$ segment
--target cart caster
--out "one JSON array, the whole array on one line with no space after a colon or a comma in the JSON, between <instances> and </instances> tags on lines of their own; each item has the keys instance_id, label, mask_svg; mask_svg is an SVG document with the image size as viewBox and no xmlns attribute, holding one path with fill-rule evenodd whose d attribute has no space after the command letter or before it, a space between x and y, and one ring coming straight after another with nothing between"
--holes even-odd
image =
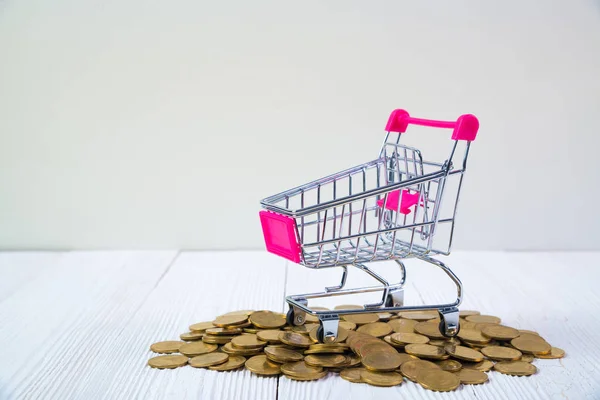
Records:
<instances>
[{"instance_id":1,"label":"cart caster","mask_svg":"<svg viewBox=\"0 0 600 400\"><path fill-rule=\"evenodd\" d=\"M306 317L306 313L302 310L298 308L291 306L290 306L288 311L286 315L286 321L288 325L295 326L303 325L305 323Z\"/></svg>"},{"instance_id":2,"label":"cart caster","mask_svg":"<svg viewBox=\"0 0 600 400\"><path fill-rule=\"evenodd\" d=\"M338 315L330 316L326 316L322 319L320 319L320 324L317 328L316 335L319 343L334 343L337 337L338 332L339 320Z\"/></svg>"},{"instance_id":3,"label":"cart caster","mask_svg":"<svg viewBox=\"0 0 600 400\"><path fill-rule=\"evenodd\" d=\"M391 291L387 296L385 302L385 307L402 307L404 304L404 290L405 289L401 288L394 291Z\"/></svg>"},{"instance_id":4,"label":"cart caster","mask_svg":"<svg viewBox=\"0 0 600 400\"><path fill-rule=\"evenodd\" d=\"M445 337L449 337L449 338L457 336L460 330L459 317L459 310L456 308L451 308L439 311L440 317L439 329L441 334Z\"/></svg>"}]
</instances>

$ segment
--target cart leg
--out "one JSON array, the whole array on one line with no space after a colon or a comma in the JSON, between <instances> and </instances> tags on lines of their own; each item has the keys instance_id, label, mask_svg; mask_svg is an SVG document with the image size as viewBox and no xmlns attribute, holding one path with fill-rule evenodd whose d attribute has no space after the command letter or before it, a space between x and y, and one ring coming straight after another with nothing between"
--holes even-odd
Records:
<instances>
[{"instance_id":1,"label":"cart leg","mask_svg":"<svg viewBox=\"0 0 600 400\"><path fill-rule=\"evenodd\" d=\"M457 335L460 331L459 318L459 312L458 308L454 307L450 307L450 308L439 310L440 317L440 321L439 328L441 334L447 337L453 337Z\"/></svg>"},{"instance_id":2,"label":"cart leg","mask_svg":"<svg viewBox=\"0 0 600 400\"><path fill-rule=\"evenodd\" d=\"M336 339L338 334L339 318L338 314L330 314L328 315L324 315L319 317L320 321L320 325L317 329L317 338L320 343L333 343Z\"/></svg>"},{"instance_id":3,"label":"cart leg","mask_svg":"<svg viewBox=\"0 0 600 400\"><path fill-rule=\"evenodd\" d=\"M286 322L291 325L297 325L295 326L303 325L305 321L306 317L306 312L295 306L290 305L286 317ZM297 299L294 300L306 307L308 303L307 299Z\"/></svg>"},{"instance_id":4,"label":"cart leg","mask_svg":"<svg viewBox=\"0 0 600 400\"><path fill-rule=\"evenodd\" d=\"M357 268L367 273L380 282L383 286L383 294L381 302L370 304L365 304L365 309L372 308L377 308L383 305L387 300L390 287L389 282L375 272L369 269L366 265L362 264L352 264Z\"/></svg>"},{"instance_id":5,"label":"cart leg","mask_svg":"<svg viewBox=\"0 0 600 400\"><path fill-rule=\"evenodd\" d=\"M342 266L340 267L344 270L343 271L340 284L337 286L327 287L325 288L326 292L333 292L341 290L345 285L346 284L347 274L347 266Z\"/></svg>"}]
</instances>

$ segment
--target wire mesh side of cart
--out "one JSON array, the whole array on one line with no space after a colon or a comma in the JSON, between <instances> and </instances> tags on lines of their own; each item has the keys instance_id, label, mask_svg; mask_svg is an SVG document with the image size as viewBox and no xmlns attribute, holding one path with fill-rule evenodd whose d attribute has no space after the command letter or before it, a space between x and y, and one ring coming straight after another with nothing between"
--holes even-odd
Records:
<instances>
[{"instance_id":1,"label":"wire mesh side of cart","mask_svg":"<svg viewBox=\"0 0 600 400\"><path fill-rule=\"evenodd\" d=\"M454 168L451 161L459 142L455 140L448 161L440 162L424 161L421 153L418 149L400 144L401 134L391 132L386 135L379 158L371 161L267 198L262 203L266 209L293 219L296 238L300 246L300 264L313 268L405 258L429 253L449 255L459 193L468 154L467 142L461 168Z\"/></svg>"}]
</instances>

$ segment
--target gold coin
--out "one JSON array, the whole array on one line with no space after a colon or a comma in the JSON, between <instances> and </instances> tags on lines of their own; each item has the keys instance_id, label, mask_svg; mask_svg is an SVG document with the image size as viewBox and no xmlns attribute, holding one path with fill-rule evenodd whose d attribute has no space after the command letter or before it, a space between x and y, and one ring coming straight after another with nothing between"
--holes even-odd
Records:
<instances>
[{"instance_id":1,"label":"gold coin","mask_svg":"<svg viewBox=\"0 0 600 400\"><path fill-rule=\"evenodd\" d=\"M221 347L221 351L231 355L246 356L253 356L261 353L263 349L259 348L247 349L234 348L230 342L225 344Z\"/></svg>"},{"instance_id":2,"label":"gold coin","mask_svg":"<svg viewBox=\"0 0 600 400\"><path fill-rule=\"evenodd\" d=\"M406 312L399 312L398 314L401 318L414 320L419 321L427 321L435 318L439 316L438 312L436 311L408 311Z\"/></svg>"},{"instance_id":3,"label":"gold coin","mask_svg":"<svg viewBox=\"0 0 600 400\"><path fill-rule=\"evenodd\" d=\"M364 313L360 314L353 314L341 315L341 318L347 321L355 323L357 325L361 325L378 322L379 320L377 314L373 313Z\"/></svg>"},{"instance_id":4,"label":"gold coin","mask_svg":"<svg viewBox=\"0 0 600 400\"><path fill-rule=\"evenodd\" d=\"M259 355L252 357L245 362L245 368L258 375L270 376L275 375L279 375L281 371L279 365L268 360L266 355Z\"/></svg>"},{"instance_id":5,"label":"gold coin","mask_svg":"<svg viewBox=\"0 0 600 400\"><path fill-rule=\"evenodd\" d=\"M302 378L304 376L317 374L323 372L323 368L318 366L311 366L302 361L287 363L281 366L281 370L284 374Z\"/></svg>"},{"instance_id":6,"label":"gold coin","mask_svg":"<svg viewBox=\"0 0 600 400\"><path fill-rule=\"evenodd\" d=\"M490 342L491 338L482 335L481 331L472 329L461 329L458 334L458 337L463 340L473 343L480 344L485 344Z\"/></svg>"},{"instance_id":7,"label":"gold coin","mask_svg":"<svg viewBox=\"0 0 600 400\"><path fill-rule=\"evenodd\" d=\"M377 341L368 342L355 350L354 351L362 357L365 357L370 354L377 353L398 353L394 348L383 341L376 339Z\"/></svg>"},{"instance_id":8,"label":"gold coin","mask_svg":"<svg viewBox=\"0 0 600 400\"><path fill-rule=\"evenodd\" d=\"M152 358L148 361L148 365L153 368L164 369L171 369L175 368L180 367L188 363L188 357L181 355L163 355L161 356L157 356Z\"/></svg>"},{"instance_id":9,"label":"gold coin","mask_svg":"<svg viewBox=\"0 0 600 400\"><path fill-rule=\"evenodd\" d=\"M485 323L500 324L501 320L500 318L494 316L486 315L470 315L465 318L466 320L467 321L475 323Z\"/></svg>"},{"instance_id":10,"label":"gold coin","mask_svg":"<svg viewBox=\"0 0 600 400\"><path fill-rule=\"evenodd\" d=\"M459 317L462 318L473 315L480 315L480 313L479 311L471 310L461 310L459 313Z\"/></svg>"},{"instance_id":11,"label":"gold coin","mask_svg":"<svg viewBox=\"0 0 600 400\"><path fill-rule=\"evenodd\" d=\"M492 324L488 324L481 328L481 333L484 335L493 339L502 340L510 340L515 338L519 336L520 332L513 328L501 325Z\"/></svg>"},{"instance_id":12,"label":"gold coin","mask_svg":"<svg viewBox=\"0 0 600 400\"><path fill-rule=\"evenodd\" d=\"M459 362L455 360L443 360L441 361L436 361L435 364L439 366L442 370L450 372L456 372L462 369L462 364Z\"/></svg>"},{"instance_id":13,"label":"gold coin","mask_svg":"<svg viewBox=\"0 0 600 400\"><path fill-rule=\"evenodd\" d=\"M551 345L549 344L543 339L535 335L522 335L510 341L512 346L524 353L531 353L537 356L545 354L549 354L551 351Z\"/></svg>"},{"instance_id":14,"label":"gold coin","mask_svg":"<svg viewBox=\"0 0 600 400\"><path fill-rule=\"evenodd\" d=\"M367 369L363 368L346 368L348 369L344 369L340 372L340 376L343 380L344 379L353 383L362 383L361 373Z\"/></svg>"},{"instance_id":15,"label":"gold coin","mask_svg":"<svg viewBox=\"0 0 600 400\"><path fill-rule=\"evenodd\" d=\"M184 333L180 335L180 339L186 341L194 341L202 339L202 338L204 335L204 333L191 331L191 332Z\"/></svg>"},{"instance_id":16,"label":"gold coin","mask_svg":"<svg viewBox=\"0 0 600 400\"><path fill-rule=\"evenodd\" d=\"M353 310L364 309L364 307L359 305L339 305L335 307L334 310Z\"/></svg>"},{"instance_id":17,"label":"gold coin","mask_svg":"<svg viewBox=\"0 0 600 400\"><path fill-rule=\"evenodd\" d=\"M327 344L332 344L339 343L343 342L348 336L348 331L345 329L338 326L338 333L336 339L332 342ZM317 332L318 327L315 327L314 329L310 331L309 336L313 343L318 343Z\"/></svg>"},{"instance_id":18,"label":"gold coin","mask_svg":"<svg viewBox=\"0 0 600 400\"><path fill-rule=\"evenodd\" d=\"M279 339L279 334L282 332L279 330L263 330L256 333L257 338L262 341L276 344L281 342Z\"/></svg>"},{"instance_id":19,"label":"gold coin","mask_svg":"<svg viewBox=\"0 0 600 400\"><path fill-rule=\"evenodd\" d=\"M189 357L194 357L203 354L214 352L219 347L215 344L208 344L201 341L186 343L180 347L179 352Z\"/></svg>"},{"instance_id":20,"label":"gold coin","mask_svg":"<svg viewBox=\"0 0 600 400\"><path fill-rule=\"evenodd\" d=\"M478 330L477 326L479 325L476 323L467 321L463 319L461 319L460 324L461 329L473 329Z\"/></svg>"},{"instance_id":21,"label":"gold coin","mask_svg":"<svg viewBox=\"0 0 600 400\"><path fill-rule=\"evenodd\" d=\"M259 328L268 329L275 329L280 328L286 325L286 319L281 314L268 311L258 311L251 314L249 318L250 322L255 326Z\"/></svg>"},{"instance_id":22,"label":"gold coin","mask_svg":"<svg viewBox=\"0 0 600 400\"><path fill-rule=\"evenodd\" d=\"M361 332L373 336L380 338L389 334L392 332L392 328L387 323L383 322L375 322L373 323L369 323L361 326L357 328L357 332Z\"/></svg>"},{"instance_id":23,"label":"gold coin","mask_svg":"<svg viewBox=\"0 0 600 400\"><path fill-rule=\"evenodd\" d=\"M427 344L420 344L407 344L405 347L405 353L413 355L421 358L436 359L441 359L446 358L446 351L444 348Z\"/></svg>"},{"instance_id":24,"label":"gold coin","mask_svg":"<svg viewBox=\"0 0 600 400\"><path fill-rule=\"evenodd\" d=\"M346 356L346 362L342 365L339 367L354 367L360 364L361 364L361 358L358 356L354 354L351 354Z\"/></svg>"},{"instance_id":25,"label":"gold coin","mask_svg":"<svg viewBox=\"0 0 600 400\"><path fill-rule=\"evenodd\" d=\"M388 312L384 312L382 313L377 313L379 320L385 322L391 319L394 315Z\"/></svg>"},{"instance_id":26,"label":"gold coin","mask_svg":"<svg viewBox=\"0 0 600 400\"><path fill-rule=\"evenodd\" d=\"M233 311L222 315L222 316L239 315L244 315L248 316L255 311L251 310L240 310L238 311Z\"/></svg>"},{"instance_id":27,"label":"gold coin","mask_svg":"<svg viewBox=\"0 0 600 400\"><path fill-rule=\"evenodd\" d=\"M492 361L488 360L484 360L476 363L467 362L463 362L463 369L467 368L469 369L473 369L484 372L487 372L493 368L494 364Z\"/></svg>"},{"instance_id":28,"label":"gold coin","mask_svg":"<svg viewBox=\"0 0 600 400\"><path fill-rule=\"evenodd\" d=\"M401 367L401 365L408 361L419 360L419 358L405 353L398 353L399 358L401 362L400 369ZM400 372L399 368L398 370L397 368L397 372Z\"/></svg>"},{"instance_id":29,"label":"gold coin","mask_svg":"<svg viewBox=\"0 0 600 400\"><path fill-rule=\"evenodd\" d=\"M299 333L303 334L308 335L311 330L320 325L318 324L310 323L305 325L293 326L291 327L291 331L296 332L294 333Z\"/></svg>"},{"instance_id":30,"label":"gold coin","mask_svg":"<svg viewBox=\"0 0 600 400\"><path fill-rule=\"evenodd\" d=\"M493 369L504 374L519 376L527 376L537 373L537 368L533 365L523 361L503 361L495 364Z\"/></svg>"},{"instance_id":31,"label":"gold coin","mask_svg":"<svg viewBox=\"0 0 600 400\"><path fill-rule=\"evenodd\" d=\"M317 323L319 322L319 318L317 316L313 315L307 313L305 316L305 322L313 323ZM311 310L316 311L331 311L327 308L323 307L310 307Z\"/></svg>"},{"instance_id":32,"label":"gold coin","mask_svg":"<svg viewBox=\"0 0 600 400\"><path fill-rule=\"evenodd\" d=\"M371 371L393 371L400 367L400 366L404 360L394 349L393 352L376 352L365 355L362 359L362 363L364 367Z\"/></svg>"},{"instance_id":33,"label":"gold coin","mask_svg":"<svg viewBox=\"0 0 600 400\"><path fill-rule=\"evenodd\" d=\"M212 353L204 354L194 357L189 360L189 364L193 367L198 368L204 368L224 363L228 360L229 356L228 354L220 352L214 352Z\"/></svg>"},{"instance_id":34,"label":"gold coin","mask_svg":"<svg viewBox=\"0 0 600 400\"><path fill-rule=\"evenodd\" d=\"M456 376L460 379L461 383L466 384L480 384L484 383L488 381L488 375L484 372L478 370L470 369L462 369L456 372L455 371Z\"/></svg>"},{"instance_id":35,"label":"gold coin","mask_svg":"<svg viewBox=\"0 0 600 400\"><path fill-rule=\"evenodd\" d=\"M308 355L304 358L304 362L308 365L312 366L329 367L334 367L339 366L345 364L346 360L346 356L339 354L319 354L317 355Z\"/></svg>"},{"instance_id":36,"label":"gold coin","mask_svg":"<svg viewBox=\"0 0 600 400\"><path fill-rule=\"evenodd\" d=\"M390 336L392 341L396 343L401 345L414 344L426 344L431 340L426 336L415 333L395 333Z\"/></svg>"},{"instance_id":37,"label":"gold coin","mask_svg":"<svg viewBox=\"0 0 600 400\"><path fill-rule=\"evenodd\" d=\"M225 327L233 325L237 325L245 323L248 319L248 316L244 314L240 315L241 314L236 314L232 315L225 315L217 317L212 323L218 327Z\"/></svg>"},{"instance_id":38,"label":"gold coin","mask_svg":"<svg viewBox=\"0 0 600 400\"><path fill-rule=\"evenodd\" d=\"M544 354L540 354L538 353L534 354L537 358L544 359L554 359L563 358L565 355L565 351L559 348L555 347L551 347L551 349L550 353Z\"/></svg>"},{"instance_id":39,"label":"gold coin","mask_svg":"<svg viewBox=\"0 0 600 400\"><path fill-rule=\"evenodd\" d=\"M202 342L206 343L215 344L225 344L230 342L235 336L224 336L208 335L204 335L202 339Z\"/></svg>"},{"instance_id":40,"label":"gold coin","mask_svg":"<svg viewBox=\"0 0 600 400\"><path fill-rule=\"evenodd\" d=\"M367 370L363 370L365 371L361 371L361 380L364 382L374 386L385 387L397 386L402 384L403 380L402 375L395 372L378 372Z\"/></svg>"},{"instance_id":41,"label":"gold coin","mask_svg":"<svg viewBox=\"0 0 600 400\"><path fill-rule=\"evenodd\" d=\"M264 347L267 343L258 339L256 334L245 334L243 335L237 336L232 339L231 342L234 347L245 349L253 349L260 348Z\"/></svg>"},{"instance_id":42,"label":"gold coin","mask_svg":"<svg viewBox=\"0 0 600 400\"><path fill-rule=\"evenodd\" d=\"M267 346L264 350L265 354L269 360L280 363L285 363L301 361L303 359L303 355L296 351L284 348L279 347Z\"/></svg>"},{"instance_id":43,"label":"gold coin","mask_svg":"<svg viewBox=\"0 0 600 400\"><path fill-rule=\"evenodd\" d=\"M400 369L401 373L410 380L417 383L417 376L421 371L429 369L442 370L439 366L429 361L423 360L413 360L402 363Z\"/></svg>"},{"instance_id":44,"label":"gold coin","mask_svg":"<svg viewBox=\"0 0 600 400\"><path fill-rule=\"evenodd\" d=\"M237 369L243 366L246 360L246 358L242 356L229 356L228 360L224 363L207 368L211 370L222 371L228 371Z\"/></svg>"},{"instance_id":45,"label":"gold coin","mask_svg":"<svg viewBox=\"0 0 600 400\"><path fill-rule=\"evenodd\" d=\"M501 346L488 346L481 349L481 353L489 359L497 361L515 361L520 359L522 355L520 351L509 347Z\"/></svg>"},{"instance_id":46,"label":"gold coin","mask_svg":"<svg viewBox=\"0 0 600 400\"><path fill-rule=\"evenodd\" d=\"M348 330L355 330L357 326L355 323L347 321L341 320L340 320L338 324L339 327Z\"/></svg>"},{"instance_id":47,"label":"gold coin","mask_svg":"<svg viewBox=\"0 0 600 400\"><path fill-rule=\"evenodd\" d=\"M440 332L439 328L438 323L434 322L418 322L414 327L414 331L418 333L434 339L446 339Z\"/></svg>"},{"instance_id":48,"label":"gold coin","mask_svg":"<svg viewBox=\"0 0 600 400\"><path fill-rule=\"evenodd\" d=\"M399 344L391 340L391 335L388 335L383 338L383 339L385 342L397 349L402 349L404 348L404 344Z\"/></svg>"},{"instance_id":49,"label":"gold coin","mask_svg":"<svg viewBox=\"0 0 600 400\"><path fill-rule=\"evenodd\" d=\"M423 387L430 390L443 392L456 390L462 381L453 373L441 370L435 370L431 369L421 371L417 376L417 382Z\"/></svg>"},{"instance_id":50,"label":"gold coin","mask_svg":"<svg viewBox=\"0 0 600 400\"><path fill-rule=\"evenodd\" d=\"M414 326L419 322L415 320L405 319L394 319L387 322L392 328L395 333L414 333Z\"/></svg>"},{"instance_id":51,"label":"gold coin","mask_svg":"<svg viewBox=\"0 0 600 400\"><path fill-rule=\"evenodd\" d=\"M185 342L179 341L163 341L155 343L150 346L150 350L156 353L165 354L169 354L179 352L180 347L185 344Z\"/></svg>"},{"instance_id":52,"label":"gold coin","mask_svg":"<svg viewBox=\"0 0 600 400\"><path fill-rule=\"evenodd\" d=\"M203 332L207 329L209 328L213 328L214 326L212 322L213 321L209 322L202 322L193 324L189 326L189 330L192 331L199 332Z\"/></svg>"},{"instance_id":53,"label":"gold coin","mask_svg":"<svg viewBox=\"0 0 600 400\"><path fill-rule=\"evenodd\" d=\"M520 361L528 362L530 363L534 361L535 359L534 355L532 354L523 354L520 359Z\"/></svg>"},{"instance_id":54,"label":"gold coin","mask_svg":"<svg viewBox=\"0 0 600 400\"><path fill-rule=\"evenodd\" d=\"M240 334L242 333L242 329L240 328L224 328L218 327L216 328L209 328L204 331L205 335L222 336L228 336Z\"/></svg>"},{"instance_id":55,"label":"gold coin","mask_svg":"<svg viewBox=\"0 0 600 400\"><path fill-rule=\"evenodd\" d=\"M534 331L528 330L518 330L521 335L524 334L531 334L539 336L539 333Z\"/></svg>"},{"instance_id":56,"label":"gold coin","mask_svg":"<svg viewBox=\"0 0 600 400\"><path fill-rule=\"evenodd\" d=\"M279 333L279 340L283 343L291 346L298 347L303 347L307 348L313 343L309 338L304 335L297 333L286 331Z\"/></svg>"},{"instance_id":57,"label":"gold coin","mask_svg":"<svg viewBox=\"0 0 600 400\"><path fill-rule=\"evenodd\" d=\"M328 374L328 371L322 371L322 372L314 374L310 374L302 376L296 376L292 375L284 374L288 379L300 381L306 381L317 380L322 378Z\"/></svg>"},{"instance_id":58,"label":"gold coin","mask_svg":"<svg viewBox=\"0 0 600 400\"><path fill-rule=\"evenodd\" d=\"M482 353L474 349L463 346L459 346L449 345L445 347L446 352L455 358L462 360L473 362L478 362L483 361L484 357Z\"/></svg>"}]
</instances>

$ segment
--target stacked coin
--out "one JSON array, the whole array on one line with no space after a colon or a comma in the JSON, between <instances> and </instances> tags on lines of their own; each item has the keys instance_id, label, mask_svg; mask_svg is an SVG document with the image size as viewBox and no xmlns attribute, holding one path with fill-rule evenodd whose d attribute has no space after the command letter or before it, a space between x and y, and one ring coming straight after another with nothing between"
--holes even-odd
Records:
<instances>
[{"instance_id":1,"label":"stacked coin","mask_svg":"<svg viewBox=\"0 0 600 400\"><path fill-rule=\"evenodd\" d=\"M460 332L456 338L445 338L439 331L439 317L436 311L355 314L343 317L339 324L338 335L334 343L321 344L317 339L318 319L307 314L306 324L301 326L287 326L285 314L264 310L240 310L219 316L212 321L194 323L189 326L189 331L181 334L180 341L172 340L155 343L150 346L151 351L161 354L148 360L150 367L162 369L177 368L186 365L218 371L231 371L244 367L258 376L278 376L282 374L291 380L308 381L324 378L330 373L339 373L341 378L353 383L365 383L376 386L396 386L402 384L404 377L428 390L439 391L450 391L464 385L488 383L488 372L493 370L506 375L527 376L537 372L537 367L531 363L537 358L544 359L562 358L565 354L564 350L552 346L535 331L515 329L501 324L501 318L472 311L460 311ZM359 306L345 305L340 308L363 308ZM313 307L322 311L328 310L322 307Z\"/></svg>"}]
</instances>

